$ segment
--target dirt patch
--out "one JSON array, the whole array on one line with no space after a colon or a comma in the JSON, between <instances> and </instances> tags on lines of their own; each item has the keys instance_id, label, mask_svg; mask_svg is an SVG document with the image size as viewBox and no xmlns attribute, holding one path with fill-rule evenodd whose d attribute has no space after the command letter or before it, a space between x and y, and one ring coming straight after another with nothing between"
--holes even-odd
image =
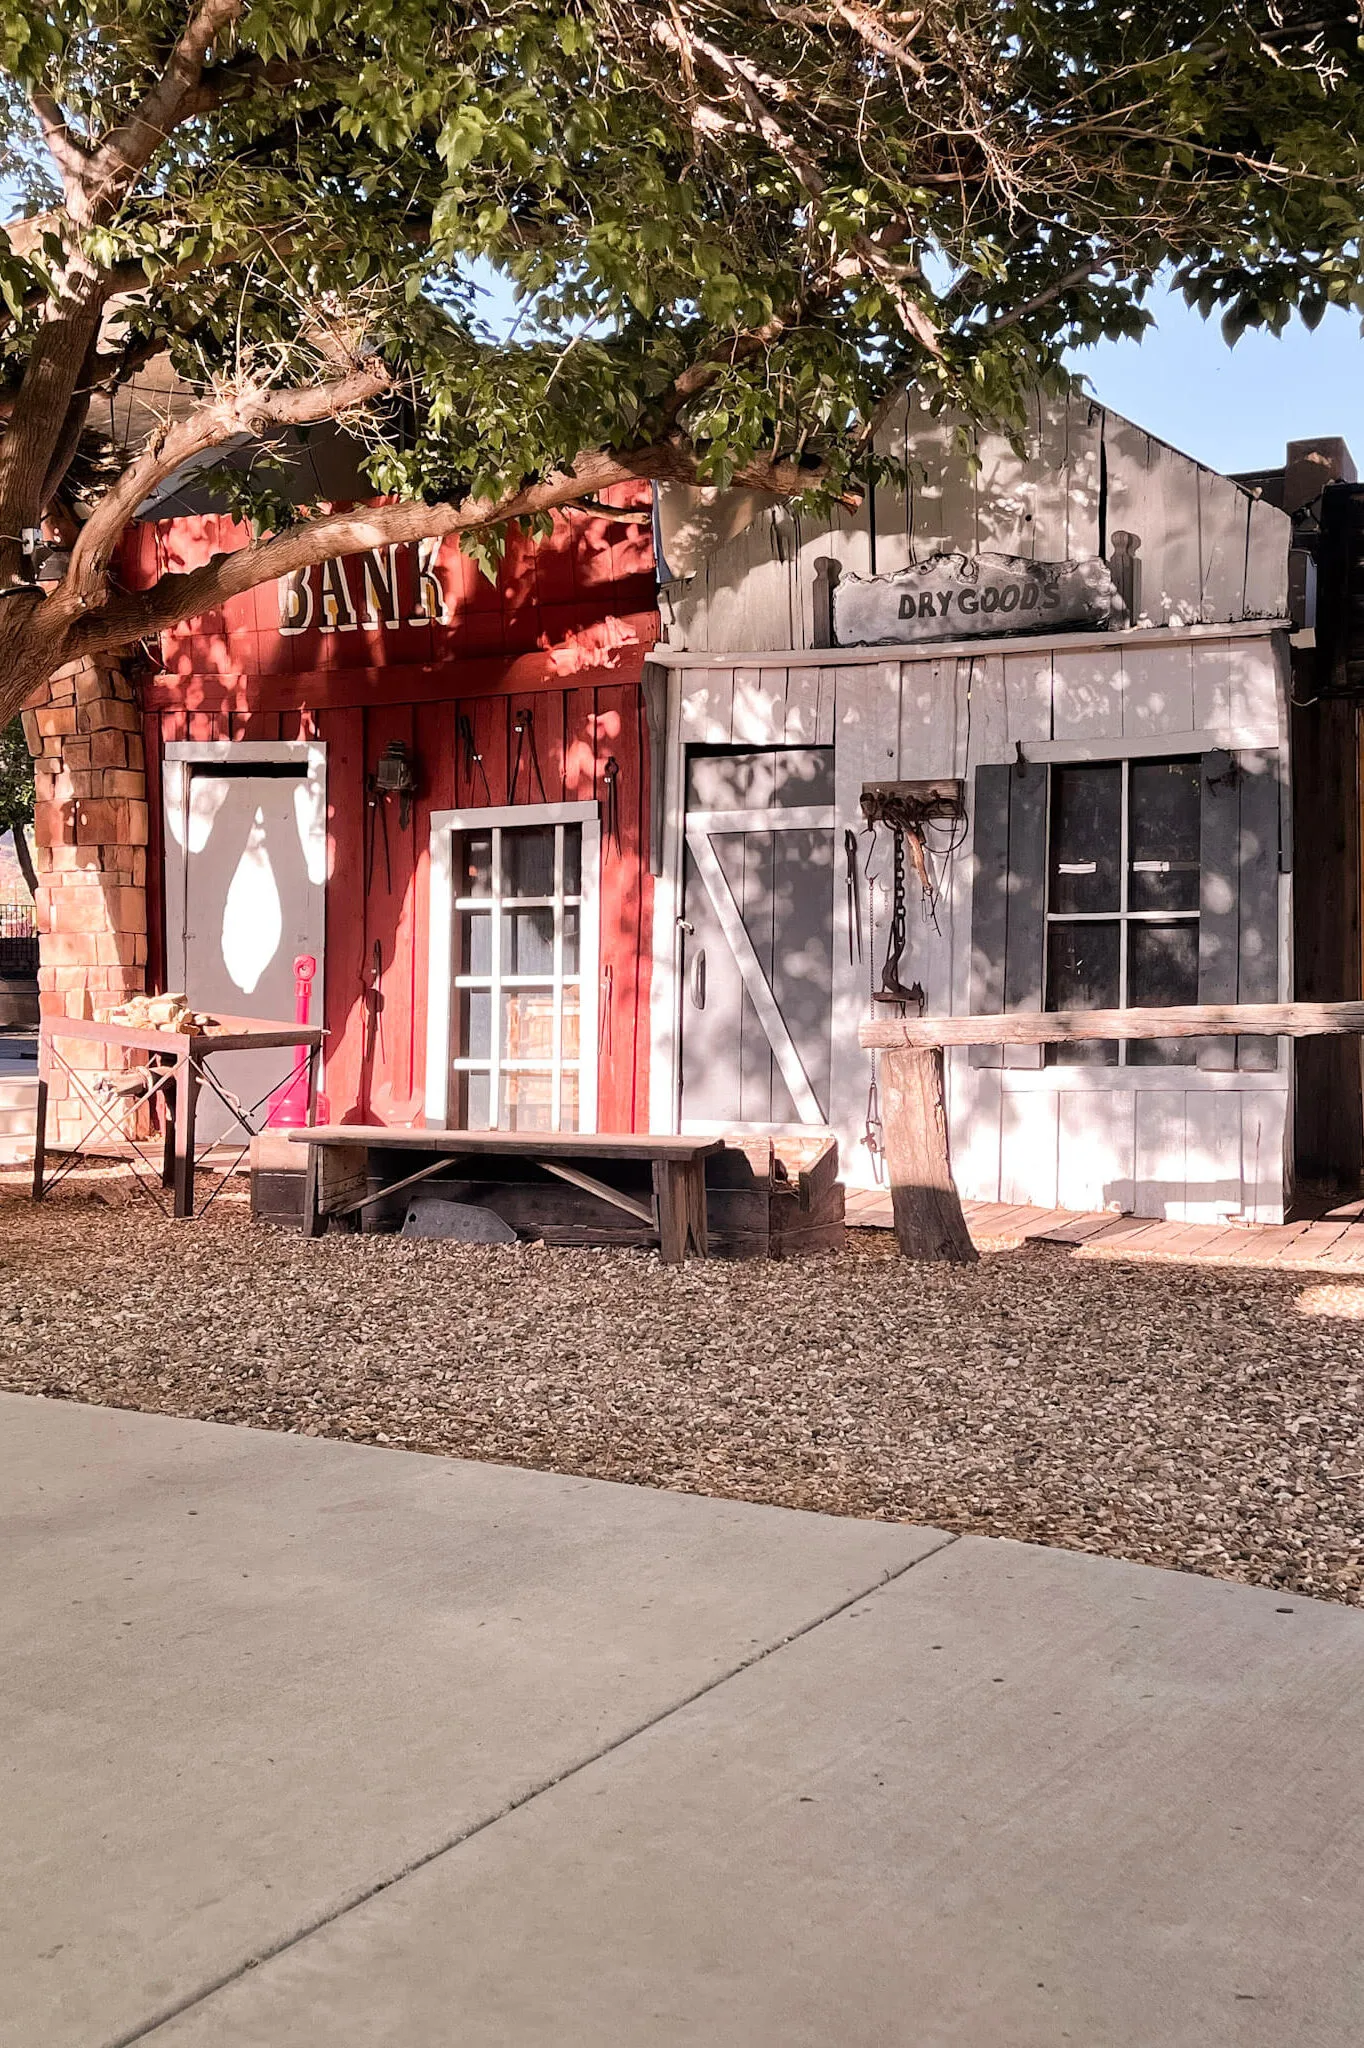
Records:
<instances>
[{"instance_id":1,"label":"dirt patch","mask_svg":"<svg viewBox=\"0 0 1364 2048\"><path fill-rule=\"evenodd\" d=\"M711 1494L1055 1544L1364 1604L1364 1289L1278 1274L1077 1260L1059 1248L998 1251L967 1270L905 1264L882 1233L857 1233L841 1258L664 1269L651 1254L464 1247L337 1235L315 1242L251 1223L236 1193L192 1226L165 1223L149 1209L69 1193L41 1208L0 1200L0 1384L17 1391L411 1448Z\"/></svg>"}]
</instances>

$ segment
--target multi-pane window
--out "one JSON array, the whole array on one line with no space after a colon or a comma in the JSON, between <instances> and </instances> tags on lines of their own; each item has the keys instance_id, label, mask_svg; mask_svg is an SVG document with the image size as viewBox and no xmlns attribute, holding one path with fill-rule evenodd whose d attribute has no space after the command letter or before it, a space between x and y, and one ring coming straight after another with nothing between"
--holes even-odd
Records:
<instances>
[{"instance_id":1,"label":"multi-pane window","mask_svg":"<svg viewBox=\"0 0 1364 2048\"><path fill-rule=\"evenodd\" d=\"M456 1121L462 1128L522 1131L574 1131L580 1127L582 1099L582 1036L583 828L577 824L549 823L466 830L455 837L455 1005L457 1048L452 1064L457 1086Z\"/></svg>"},{"instance_id":2,"label":"multi-pane window","mask_svg":"<svg viewBox=\"0 0 1364 2048\"><path fill-rule=\"evenodd\" d=\"M1201 778L1198 758L1054 766L1051 771L1048 837L1045 1005L1050 1010L1172 1006L1198 1003L1199 968ZM1047 1048L1048 1064L1162 1065L1195 1063L1197 1041L1176 1039L1117 1042L1080 1042Z\"/></svg>"}]
</instances>

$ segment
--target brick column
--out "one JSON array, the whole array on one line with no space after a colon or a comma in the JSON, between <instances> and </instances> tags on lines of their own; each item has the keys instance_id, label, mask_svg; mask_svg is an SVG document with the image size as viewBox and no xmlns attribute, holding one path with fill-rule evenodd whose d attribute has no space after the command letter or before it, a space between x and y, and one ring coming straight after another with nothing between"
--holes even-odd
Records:
<instances>
[{"instance_id":1,"label":"brick column","mask_svg":"<svg viewBox=\"0 0 1364 2048\"><path fill-rule=\"evenodd\" d=\"M145 988L147 953L146 859L148 815L141 725L134 687L116 667L104 661L78 664L62 671L33 698L22 717L35 768L35 814L40 1007L44 1016L92 1017ZM48 1140L56 1145L76 1138L90 1116L59 1071L50 1077ZM91 1082L107 1064L98 1045L68 1041L61 1050L72 1065L90 1069Z\"/></svg>"}]
</instances>

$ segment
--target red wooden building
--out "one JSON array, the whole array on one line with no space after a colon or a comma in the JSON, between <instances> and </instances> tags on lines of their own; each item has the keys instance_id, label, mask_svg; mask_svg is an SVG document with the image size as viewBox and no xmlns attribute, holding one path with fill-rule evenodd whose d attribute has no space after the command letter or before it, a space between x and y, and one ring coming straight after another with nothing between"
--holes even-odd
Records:
<instances>
[{"instance_id":1,"label":"red wooden building","mask_svg":"<svg viewBox=\"0 0 1364 2048\"><path fill-rule=\"evenodd\" d=\"M258 589L163 636L157 668L139 683L147 794L147 966L149 986L187 987L196 1004L238 1014L292 1015L292 960L303 951L318 956L326 1041L323 1087L333 1121L420 1123L428 1108L428 998L434 981L451 1012L437 1023L472 1104L500 1088L505 1121L537 1128L552 1108L570 1125L579 1088L599 1129L647 1128L651 887L646 847L650 758L642 688L643 657L658 635L647 486L628 521L569 511L538 544L513 536L494 584L449 542L381 550ZM217 516L184 516L135 528L122 573L137 588L233 544L233 523ZM432 866L446 868L467 907L432 932ZM232 1077L244 1099L270 1087L265 1069ZM587 923L600 926L599 975L588 973ZM486 822L514 807L515 824ZM590 1028L600 1059L580 1039Z\"/></svg>"}]
</instances>

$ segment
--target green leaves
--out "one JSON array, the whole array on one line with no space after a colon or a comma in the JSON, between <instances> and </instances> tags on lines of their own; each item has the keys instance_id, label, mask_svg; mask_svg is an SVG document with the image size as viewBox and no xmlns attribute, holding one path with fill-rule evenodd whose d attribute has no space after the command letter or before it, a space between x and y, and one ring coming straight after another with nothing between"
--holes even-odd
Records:
<instances>
[{"instance_id":1,"label":"green leaves","mask_svg":"<svg viewBox=\"0 0 1364 2048\"><path fill-rule=\"evenodd\" d=\"M120 278L115 340L164 346L182 380L202 392L245 378L288 385L328 378L355 348L378 346L403 380L401 400L356 423L376 492L496 502L599 445L640 457L661 447L711 482L789 462L826 498L866 475L869 427L888 392L912 383L933 408L1018 429L1029 391L1060 382L1069 345L1142 332L1146 286L1162 264L1228 335L1364 300L1359 244L1364 183L1364 58L1347 25L1322 29L1304 0L1139 9L1099 0L931 0L911 13L874 0L858 11L817 0L379 0L253 0L212 49L195 110L172 130L127 198L90 226L62 214L0 254L3 374L17 391L34 336L82 265ZM30 102L36 88L67 116L75 142L94 145L137 110L185 21L187 0L0 0L5 175L30 210L58 203L60 181ZM290 517L278 483L258 475L230 486L256 521Z\"/></svg>"}]
</instances>

